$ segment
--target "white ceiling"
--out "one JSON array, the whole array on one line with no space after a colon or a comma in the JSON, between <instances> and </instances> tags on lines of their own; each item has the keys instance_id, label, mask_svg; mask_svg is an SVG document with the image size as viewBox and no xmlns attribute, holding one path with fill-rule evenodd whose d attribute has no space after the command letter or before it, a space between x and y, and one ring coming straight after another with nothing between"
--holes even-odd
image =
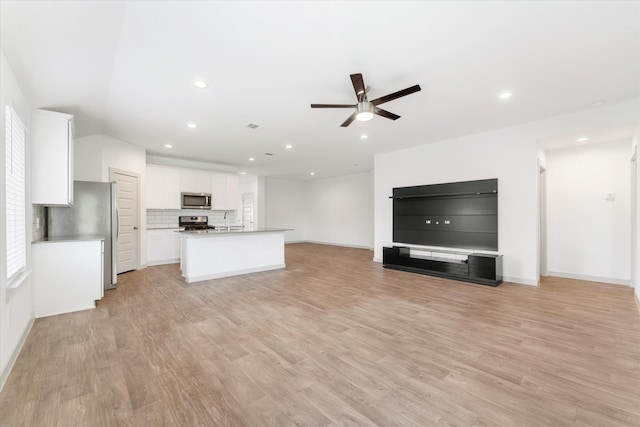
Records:
<instances>
[{"instance_id":1,"label":"white ceiling","mask_svg":"<svg viewBox=\"0 0 640 427\"><path fill-rule=\"evenodd\" d=\"M103 133L142 146L152 153L233 165L249 173L298 179L341 175L371 169L375 154L591 108L595 101L604 100L609 104L638 97L640 81L640 2L364 2L243 1L237 2L1 1L1 47L26 96L38 107L75 114L77 137ZM372 99L420 83L422 91L383 105L385 109L403 116L396 122L380 117L343 128L339 126L352 111L344 109L310 109L309 103L355 103L355 95L348 74L362 73ZM210 83L209 89L196 89L192 83L200 77ZM511 100L498 100L499 91L514 91ZM256 131L246 127L249 122L261 125ZM187 122L196 122L197 129L187 129Z\"/></svg>"}]
</instances>

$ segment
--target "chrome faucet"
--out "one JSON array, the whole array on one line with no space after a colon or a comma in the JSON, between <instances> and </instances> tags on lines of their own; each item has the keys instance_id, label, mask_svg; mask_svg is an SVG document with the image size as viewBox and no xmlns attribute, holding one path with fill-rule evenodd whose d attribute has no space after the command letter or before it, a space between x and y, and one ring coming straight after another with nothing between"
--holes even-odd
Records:
<instances>
[{"instance_id":1,"label":"chrome faucet","mask_svg":"<svg viewBox=\"0 0 640 427\"><path fill-rule=\"evenodd\" d=\"M224 215L223 220L226 220L227 231L230 231L229 217L228 219L227 217L229 213L228 211L225 211Z\"/></svg>"}]
</instances>

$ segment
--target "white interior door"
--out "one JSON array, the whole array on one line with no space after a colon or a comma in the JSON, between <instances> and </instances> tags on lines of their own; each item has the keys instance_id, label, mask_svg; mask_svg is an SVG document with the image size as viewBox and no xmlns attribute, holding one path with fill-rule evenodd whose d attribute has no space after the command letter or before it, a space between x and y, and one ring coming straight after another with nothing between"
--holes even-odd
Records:
<instances>
[{"instance_id":1,"label":"white interior door","mask_svg":"<svg viewBox=\"0 0 640 427\"><path fill-rule=\"evenodd\" d=\"M252 229L254 224L254 197L253 193L242 193L242 223L244 227Z\"/></svg>"},{"instance_id":2,"label":"white interior door","mask_svg":"<svg viewBox=\"0 0 640 427\"><path fill-rule=\"evenodd\" d=\"M110 179L116 182L118 222L117 255L117 272L118 274L138 268L139 238L139 228L138 224L139 214L139 178L137 174L124 171L114 170L110 170Z\"/></svg>"}]
</instances>

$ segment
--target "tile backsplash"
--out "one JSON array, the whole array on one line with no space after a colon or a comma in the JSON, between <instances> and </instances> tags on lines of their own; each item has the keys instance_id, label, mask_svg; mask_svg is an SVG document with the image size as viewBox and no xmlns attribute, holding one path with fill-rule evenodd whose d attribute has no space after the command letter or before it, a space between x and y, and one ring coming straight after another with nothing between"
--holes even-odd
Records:
<instances>
[{"instance_id":1,"label":"tile backsplash","mask_svg":"<svg viewBox=\"0 0 640 427\"><path fill-rule=\"evenodd\" d=\"M46 234L46 226L47 222L46 217L46 207L39 205L32 205L32 241L38 241L44 238Z\"/></svg>"},{"instance_id":2,"label":"tile backsplash","mask_svg":"<svg viewBox=\"0 0 640 427\"><path fill-rule=\"evenodd\" d=\"M229 224L236 224L236 219L237 215L236 211L220 211L192 209L193 210L157 210L149 209L147 212L146 219L147 229L160 228L168 228L173 227L178 228L178 216L208 216L208 225L225 225L228 219ZM227 219L224 219L225 212L227 212Z\"/></svg>"}]
</instances>

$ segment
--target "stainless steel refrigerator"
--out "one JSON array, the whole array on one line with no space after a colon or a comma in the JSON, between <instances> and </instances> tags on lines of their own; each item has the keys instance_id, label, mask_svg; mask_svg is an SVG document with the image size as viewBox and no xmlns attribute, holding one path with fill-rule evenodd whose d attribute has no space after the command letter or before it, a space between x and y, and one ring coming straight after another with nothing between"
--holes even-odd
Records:
<instances>
[{"instance_id":1,"label":"stainless steel refrigerator","mask_svg":"<svg viewBox=\"0 0 640 427\"><path fill-rule=\"evenodd\" d=\"M47 236L52 237L64 237L103 236L105 240L104 249L104 290L115 289L117 281L117 221L116 198L116 182L107 183L101 182L74 181L74 201L71 207L49 207L47 215Z\"/></svg>"}]
</instances>

